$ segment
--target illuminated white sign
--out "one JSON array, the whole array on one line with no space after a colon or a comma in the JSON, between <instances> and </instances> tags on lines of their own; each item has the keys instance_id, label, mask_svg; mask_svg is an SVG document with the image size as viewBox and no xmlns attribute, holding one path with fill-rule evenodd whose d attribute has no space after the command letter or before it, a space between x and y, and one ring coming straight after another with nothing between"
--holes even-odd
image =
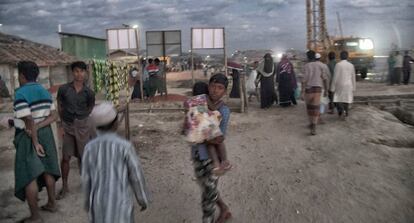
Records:
<instances>
[{"instance_id":1,"label":"illuminated white sign","mask_svg":"<svg viewBox=\"0 0 414 223\"><path fill-rule=\"evenodd\" d=\"M137 43L138 34L137 33L137 29L126 28L122 28L120 29L108 29L107 32L108 49L110 50L129 49L136 49L138 48Z\"/></svg>"},{"instance_id":2,"label":"illuminated white sign","mask_svg":"<svg viewBox=\"0 0 414 223\"><path fill-rule=\"evenodd\" d=\"M224 28L193 28L192 31L192 48L195 49L223 49L224 47Z\"/></svg>"}]
</instances>

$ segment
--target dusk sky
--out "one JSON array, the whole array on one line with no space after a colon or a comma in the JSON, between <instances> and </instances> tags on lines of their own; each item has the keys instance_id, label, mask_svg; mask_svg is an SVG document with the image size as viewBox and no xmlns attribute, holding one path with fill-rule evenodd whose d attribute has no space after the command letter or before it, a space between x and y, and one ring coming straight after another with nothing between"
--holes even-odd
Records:
<instances>
[{"instance_id":1,"label":"dusk sky","mask_svg":"<svg viewBox=\"0 0 414 223\"><path fill-rule=\"evenodd\" d=\"M148 30L182 30L183 50L188 50L190 45L190 27L225 27L228 50L263 49L272 49L278 51L288 48L305 49L306 33L306 27L305 0L179 0L155 0L151 1L131 0L79 0L67 1L45 0L0 0L0 32L16 35L35 41L58 47L59 43L57 32L58 23L62 25L62 31L82 34L105 38L105 29L119 27L123 24L138 24L142 33ZM393 42L403 49L414 49L414 0L326 0L326 12L329 35L339 35L336 11L341 15L344 34L372 38L377 49L388 49Z\"/></svg>"}]
</instances>

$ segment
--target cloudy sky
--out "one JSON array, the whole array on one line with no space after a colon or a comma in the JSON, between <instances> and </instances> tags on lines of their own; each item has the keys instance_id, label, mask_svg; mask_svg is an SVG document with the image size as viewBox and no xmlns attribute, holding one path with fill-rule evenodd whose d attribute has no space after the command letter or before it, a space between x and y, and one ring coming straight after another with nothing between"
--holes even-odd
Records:
<instances>
[{"instance_id":1,"label":"cloudy sky","mask_svg":"<svg viewBox=\"0 0 414 223\"><path fill-rule=\"evenodd\" d=\"M78 33L100 37L105 37L105 29L119 27L123 24L138 24L142 31L177 29L182 30L183 50L189 49L190 27L217 26L226 28L226 37L229 50L260 49L267 49L280 50L288 48L305 49L306 42L305 0L154 0L150 1L136 0L20 0L0 0L0 32L17 35L25 38L55 46L59 46L57 31L58 24L61 24L64 32ZM345 34L373 38L377 48L385 49L389 48L392 42L405 49L414 48L414 0L326 0L326 7L328 31L330 35L339 34L336 12L340 13L342 20L342 26Z\"/></svg>"}]
</instances>

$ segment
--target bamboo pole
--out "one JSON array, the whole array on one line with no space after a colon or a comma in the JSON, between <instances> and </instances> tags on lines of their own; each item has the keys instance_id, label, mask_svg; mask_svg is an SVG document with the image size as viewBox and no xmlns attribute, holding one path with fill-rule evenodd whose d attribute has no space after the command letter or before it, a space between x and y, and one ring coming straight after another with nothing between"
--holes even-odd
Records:
<instances>
[{"instance_id":1,"label":"bamboo pole","mask_svg":"<svg viewBox=\"0 0 414 223\"><path fill-rule=\"evenodd\" d=\"M193 28L191 28L191 53L190 51L191 55L190 53L191 57L191 69L192 83L194 86L195 82L194 73L194 69L193 62L194 64L193 49Z\"/></svg>"},{"instance_id":2,"label":"bamboo pole","mask_svg":"<svg viewBox=\"0 0 414 223\"><path fill-rule=\"evenodd\" d=\"M226 46L225 33L225 29L223 26L223 44L224 50L223 48L224 52L224 61L225 75L228 76L227 61L227 55Z\"/></svg>"},{"instance_id":3,"label":"bamboo pole","mask_svg":"<svg viewBox=\"0 0 414 223\"><path fill-rule=\"evenodd\" d=\"M139 37L140 37L139 33L139 29L136 29L135 33L136 35L136 41L137 51L137 55L138 67L141 66L141 63L139 55ZM142 70L141 68L140 83L140 87L141 99L143 102L144 98L144 94L143 89L144 80L143 78L145 66Z\"/></svg>"},{"instance_id":4,"label":"bamboo pole","mask_svg":"<svg viewBox=\"0 0 414 223\"><path fill-rule=\"evenodd\" d=\"M166 69L166 65L167 61L166 57L165 40L165 31L162 31L162 36L163 58L163 69L162 78L164 82L162 87L165 94L166 97L168 95L167 90L167 84ZM162 96L162 93L161 94Z\"/></svg>"}]
</instances>

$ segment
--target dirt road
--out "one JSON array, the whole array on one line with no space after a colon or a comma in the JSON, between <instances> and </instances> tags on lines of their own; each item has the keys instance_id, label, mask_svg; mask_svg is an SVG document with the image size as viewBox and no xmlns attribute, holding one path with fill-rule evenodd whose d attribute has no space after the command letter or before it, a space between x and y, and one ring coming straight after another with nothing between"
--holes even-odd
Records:
<instances>
[{"instance_id":1,"label":"dirt road","mask_svg":"<svg viewBox=\"0 0 414 223\"><path fill-rule=\"evenodd\" d=\"M233 169L220 179L221 194L232 210L234 223L304 222L362 222L367 223L414 222L414 128L403 124L390 114L370 107L354 107L351 116L347 122L340 121L333 115L324 117L327 123L319 127L317 136L309 136L306 127L305 107L300 103L297 107L284 109L276 107L268 110L260 110L254 107L250 109L248 114L232 114L228 135L226 142L230 159L234 165ZM147 211L142 213L135 212L137 222L166 223L201 222L200 191L194 180L188 147L179 134L178 130L182 122L182 113L135 113L131 115L133 140L141 157L149 187L153 197L153 202ZM1 131L0 164L0 222L13 222L28 215L27 206L13 197L14 174L13 176L14 149L11 143L12 131ZM46 222L87 222L87 216L82 207L82 195L76 162L72 162L70 180L71 194L64 200L58 202L59 210L56 214L41 213ZM44 190L40 195L40 203L46 202L46 194ZM62 185L59 180L58 189Z\"/></svg>"}]
</instances>

